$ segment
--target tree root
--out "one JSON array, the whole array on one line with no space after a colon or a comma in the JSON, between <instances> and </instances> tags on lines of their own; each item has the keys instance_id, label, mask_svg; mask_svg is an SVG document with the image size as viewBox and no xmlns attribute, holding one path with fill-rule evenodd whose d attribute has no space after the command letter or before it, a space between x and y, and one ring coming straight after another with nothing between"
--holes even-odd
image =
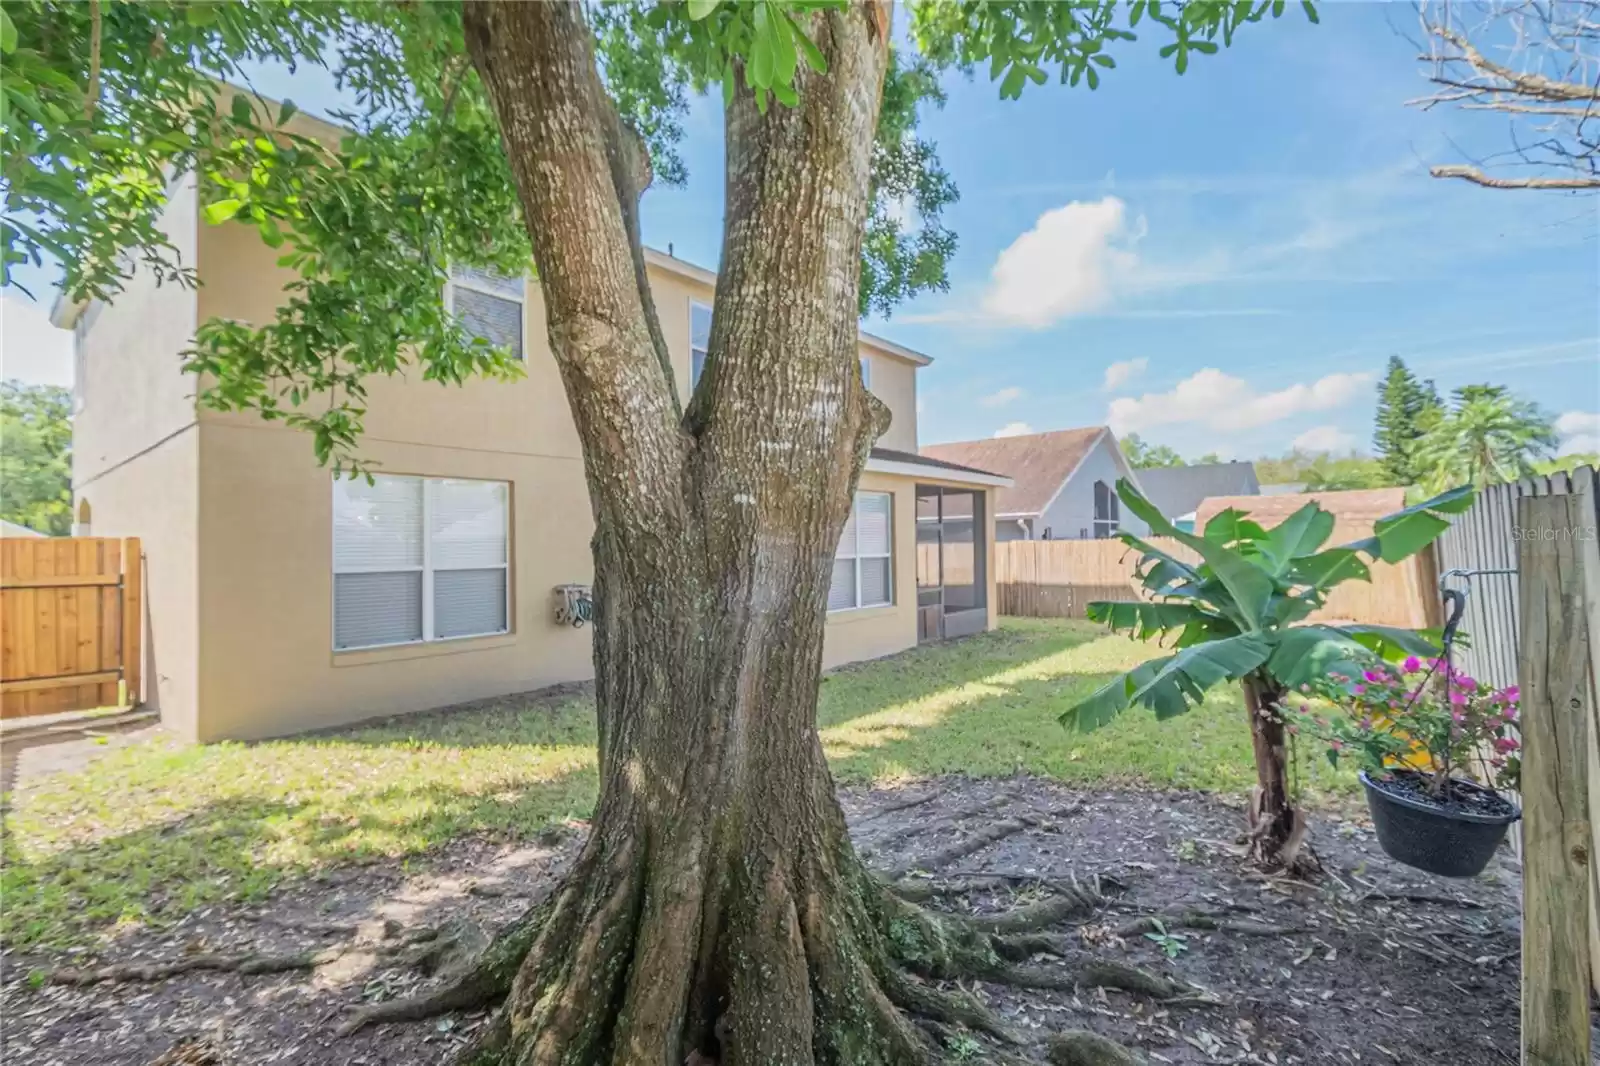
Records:
<instances>
[{"instance_id":1,"label":"tree root","mask_svg":"<svg viewBox=\"0 0 1600 1066\"><path fill-rule=\"evenodd\" d=\"M260 975L314 968L334 960L355 949L351 944L331 948L287 954L270 954L254 952L220 953L195 953L173 961L136 964L117 964L89 970L66 968L49 972L44 976L49 983L73 986L86 986L104 982L155 982L198 970L234 972L244 975Z\"/></svg>"},{"instance_id":2,"label":"tree root","mask_svg":"<svg viewBox=\"0 0 1600 1066\"><path fill-rule=\"evenodd\" d=\"M884 992L895 1005L923 1018L964 1026L1014 1046L1022 1046L1026 1041L1002 1022L994 1013L969 994L963 992L942 990L925 984L893 968L887 968L883 975Z\"/></svg>"},{"instance_id":3,"label":"tree root","mask_svg":"<svg viewBox=\"0 0 1600 1066\"><path fill-rule=\"evenodd\" d=\"M1107 901L1096 889L1073 883L1056 885L1061 895L1036 903L993 915L974 916L966 920L974 927L983 932L1005 934L1029 932L1049 927L1071 917L1093 911Z\"/></svg>"},{"instance_id":4,"label":"tree root","mask_svg":"<svg viewBox=\"0 0 1600 1066\"><path fill-rule=\"evenodd\" d=\"M916 869L933 870L979 851L992 844L1036 825L1038 821L1031 817L1015 817L995 821L982 829L974 835L920 859L903 862L881 872L882 877L890 881L897 881Z\"/></svg>"},{"instance_id":5,"label":"tree root","mask_svg":"<svg viewBox=\"0 0 1600 1066\"><path fill-rule=\"evenodd\" d=\"M1120 1044L1088 1031L1070 1030L1048 1037L1046 1043L1046 1059L1053 1066L1141 1066L1144 1060Z\"/></svg>"},{"instance_id":6,"label":"tree root","mask_svg":"<svg viewBox=\"0 0 1600 1066\"><path fill-rule=\"evenodd\" d=\"M1125 923L1113 930L1118 937L1131 937L1149 933L1159 933L1162 929L1181 928L1208 930L1245 935L1285 935L1303 932L1305 928L1297 926L1281 926L1259 922L1227 919L1202 912L1189 911L1172 914L1145 916Z\"/></svg>"},{"instance_id":7,"label":"tree root","mask_svg":"<svg viewBox=\"0 0 1600 1066\"><path fill-rule=\"evenodd\" d=\"M336 1030L337 1037L348 1036L369 1025L400 1021L412 1021L455 1010L468 1010L496 1003L505 997L544 920L546 908L541 905L531 908L500 932L486 948L441 987L417 996L371 1004L354 1011Z\"/></svg>"},{"instance_id":8,"label":"tree root","mask_svg":"<svg viewBox=\"0 0 1600 1066\"><path fill-rule=\"evenodd\" d=\"M1165 977L1152 971L1114 960L1099 958L1084 958L1073 965L1060 970L1037 967L1007 966L985 975L985 980L1026 988L1033 988L1071 992L1081 988L1105 988L1140 993L1161 1001L1218 1002L1205 990L1177 979Z\"/></svg>"}]
</instances>

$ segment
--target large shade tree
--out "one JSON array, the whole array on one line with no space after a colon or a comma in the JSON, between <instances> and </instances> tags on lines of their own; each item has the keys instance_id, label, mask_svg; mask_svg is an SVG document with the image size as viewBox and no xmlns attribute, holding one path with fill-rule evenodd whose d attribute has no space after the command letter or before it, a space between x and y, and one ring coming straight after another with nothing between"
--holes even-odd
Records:
<instances>
[{"instance_id":1,"label":"large shade tree","mask_svg":"<svg viewBox=\"0 0 1600 1066\"><path fill-rule=\"evenodd\" d=\"M206 402L287 420L308 430L321 460L358 465L365 378L412 368L440 382L514 370L505 354L469 339L439 306L446 263L538 272L553 350L581 441L593 510L600 793L588 841L558 892L501 936L476 969L427 1003L435 1008L506 999L475 1054L484 1062L663 1065L697 1057L729 1065L926 1063L937 1051L915 1018L941 1017L999 1030L976 1003L906 977L1005 973L1008 944L902 902L868 871L852 849L814 723L831 561L857 478L888 413L862 386L856 355L858 314L939 282L952 239L935 221L952 192L914 128L915 100L934 91L929 66L983 67L1009 98L1052 76L1092 88L1115 67L1113 53L1150 29L1178 73L1284 3L921 3L899 31L888 3L779 2L622 5L551 3L7 3L0 24L5 54L6 266L45 254L62 259L72 295L114 297L130 263L184 281L157 221L173 173L197 172L209 222L254 225L298 276L272 323L205 323L189 364L207 375ZM678 395L645 275L638 225L639 196L653 177L682 178L671 145L687 91L719 86L725 106L726 192L720 271L706 369L692 396ZM356 100L338 143L281 129L287 112L215 90L210 78L242 79L257 61L328 66ZM926 220L903 228L905 200Z\"/></svg>"},{"instance_id":2,"label":"large shade tree","mask_svg":"<svg viewBox=\"0 0 1600 1066\"><path fill-rule=\"evenodd\" d=\"M1446 485L1468 483L1480 488L1532 476L1535 461L1553 456L1559 440L1552 419L1534 403L1518 398L1503 386L1471 385L1454 390L1452 407L1418 441L1415 454L1418 474L1425 484L1436 489Z\"/></svg>"}]
</instances>

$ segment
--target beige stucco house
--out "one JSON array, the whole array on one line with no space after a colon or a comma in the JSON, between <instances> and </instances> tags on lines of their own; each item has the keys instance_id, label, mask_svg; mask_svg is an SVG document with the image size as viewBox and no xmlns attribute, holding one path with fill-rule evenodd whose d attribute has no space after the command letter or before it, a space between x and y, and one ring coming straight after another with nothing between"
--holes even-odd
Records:
<instances>
[{"instance_id":1,"label":"beige stucco house","mask_svg":"<svg viewBox=\"0 0 1600 1066\"><path fill-rule=\"evenodd\" d=\"M148 600L146 698L178 734L198 740L264 737L586 679L592 675L589 631L558 619L559 587L590 583L592 522L577 437L546 337L540 290L535 282L463 274L444 295L465 322L522 352L527 374L515 382L473 381L459 388L406 379L373 379L361 452L382 471L375 485L337 480L315 463L307 436L257 417L201 409L179 361L198 323L216 317L263 323L273 316L288 276L247 225L203 225L192 177L173 183L165 224L173 244L198 273L199 287L159 286L141 272L110 305L56 306L55 324L75 331L78 363L73 480L80 518L95 535L143 538ZM825 656L826 666L871 658L993 626L993 494L1008 478L918 456L916 378L927 357L863 333L860 352L871 389L893 409L893 423L872 455L836 563ZM712 272L652 251L648 274L681 388L687 392L715 288Z\"/></svg>"}]
</instances>

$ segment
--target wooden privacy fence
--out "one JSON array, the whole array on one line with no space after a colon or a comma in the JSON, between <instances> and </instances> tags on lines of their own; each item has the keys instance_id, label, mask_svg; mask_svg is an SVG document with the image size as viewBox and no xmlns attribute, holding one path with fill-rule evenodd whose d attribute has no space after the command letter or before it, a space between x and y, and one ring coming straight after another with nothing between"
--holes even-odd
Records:
<instances>
[{"instance_id":1,"label":"wooden privacy fence","mask_svg":"<svg viewBox=\"0 0 1600 1066\"><path fill-rule=\"evenodd\" d=\"M142 597L139 538L124 539L83 537L79 538L0 538L0 718L9 719L138 703L140 687Z\"/></svg>"},{"instance_id":2,"label":"wooden privacy fence","mask_svg":"<svg viewBox=\"0 0 1600 1066\"><path fill-rule=\"evenodd\" d=\"M1600 696L1596 673L1600 650L1600 503L1595 470L1585 467L1573 473L1490 489L1468 515L1462 537L1481 562L1501 562L1508 543L1516 568L1515 582L1494 582L1501 592L1485 597L1471 651L1488 672L1500 668L1506 648L1513 651L1521 697L1523 827L1522 1063L1544 1066L1587 1066L1591 1061L1590 990L1600 988L1600 880L1597 876L1594 812L1600 809Z\"/></svg>"},{"instance_id":3,"label":"wooden privacy fence","mask_svg":"<svg viewBox=\"0 0 1600 1066\"><path fill-rule=\"evenodd\" d=\"M1056 541L1013 541L996 544L996 577L1000 614L1029 616L1084 618L1087 604L1098 599L1127 599L1144 595L1133 574L1140 553L1114 540L1064 540ZM1334 590L1324 608L1311 617L1315 620L1347 620L1410 627L1435 625L1437 595L1434 589L1432 564L1424 555L1395 564L1374 564L1371 583L1350 581ZM1177 558L1192 562L1199 557L1175 540L1155 536L1149 542ZM1343 541L1371 534L1369 530L1334 531Z\"/></svg>"}]
</instances>

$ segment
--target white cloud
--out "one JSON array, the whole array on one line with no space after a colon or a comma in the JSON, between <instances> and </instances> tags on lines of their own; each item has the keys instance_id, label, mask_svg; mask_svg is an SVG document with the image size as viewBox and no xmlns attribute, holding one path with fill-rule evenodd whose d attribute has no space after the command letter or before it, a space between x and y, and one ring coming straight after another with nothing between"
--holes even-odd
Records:
<instances>
[{"instance_id":1,"label":"white cloud","mask_svg":"<svg viewBox=\"0 0 1600 1066\"><path fill-rule=\"evenodd\" d=\"M1143 219L1139 220L1138 232L1129 233L1125 223L1125 203L1112 195L1093 202L1073 201L1044 213L1031 228L1000 253L992 270L990 285L983 298L982 309L989 316L1007 324L1044 328L1071 314L1095 310L1111 301L1113 287L1136 267L1138 257L1124 245L1142 237Z\"/></svg>"},{"instance_id":2,"label":"white cloud","mask_svg":"<svg viewBox=\"0 0 1600 1066\"><path fill-rule=\"evenodd\" d=\"M1351 450L1358 444L1355 435L1331 425L1320 425L1307 430L1294 438L1292 445L1295 449L1313 453L1343 453Z\"/></svg>"},{"instance_id":3,"label":"white cloud","mask_svg":"<svg viewBox=\"0 0 1600 1066\"><path fill-rule=\"evenodd\" d=\"M1114 433L1122 434L1162 425L1197 423L1219 432L1249 429L1305 413L1335 409L1368 392L1374 376L1370 373L1339 373L1328 375L1309 384L1301 383L1274 392L1260 393L1246 381L1213 368L1203 369L1177 384L1172 390L1162 393L1146 393L1139 398L1123 397L1110 401L1107 419Z\"/></svg>"},{"instance_id":4,"label":"white cloud","mask_svg":"<svg viewBox=\"0 0 1600 1066\"><path fill-rule=\"evenodd\" d=\"M0 371L5 379L17 379L29 384L71 385L73 377L73 337L71 332L55 328L49 323L47 306L9 292L0 301Z\"/></svg>"},{"instance_id":5,"label":"white cloud","mask_svg":"<svg viewBox=\"0 0 1600 1066\"><path fill-rule=\"evenodd\" d=\"M1025 422L1015 421L1004 426L992 435L996 438L1000 438L1034 434L1032 427Z\"/></svg>"},{"instance_id":6,"label":"white cloud","mask_svg":"<svg viewBox=\"0 0 1600 1066\"><path fill-rule=\"evenodd\" d=\"M1555 428L1561 439L1559 451L1563 454L1600 452L1600 413L1594 412L1570 411L1562 414L1556 419Z\"/></svg>"},{"instance_id":7,"label":"white cloud","mask_svg":"<svg viewBox=\"0 0 1600 1066\"><path fill-rule=\"evenodd\" d=\"M1023 394L1023 390L1016 386L1010 386L1001 389L994 393L980 398L979 402L982 406L994 408L1006 405L1020 398Z\"/></svg>"},{"instance_id":8,"label":"white cloud","mask_svg":"<svg viewBox=\"0 0 1600 1066\"><path fill-rule=\"evenodd\" d=\"M1148 358L1141 357L1130 360L1114 362L1104 370L1103 389L1108 392L1117 389L1135 377L1142 375L1148 366Z\"/></svg>"}]
</instances>

